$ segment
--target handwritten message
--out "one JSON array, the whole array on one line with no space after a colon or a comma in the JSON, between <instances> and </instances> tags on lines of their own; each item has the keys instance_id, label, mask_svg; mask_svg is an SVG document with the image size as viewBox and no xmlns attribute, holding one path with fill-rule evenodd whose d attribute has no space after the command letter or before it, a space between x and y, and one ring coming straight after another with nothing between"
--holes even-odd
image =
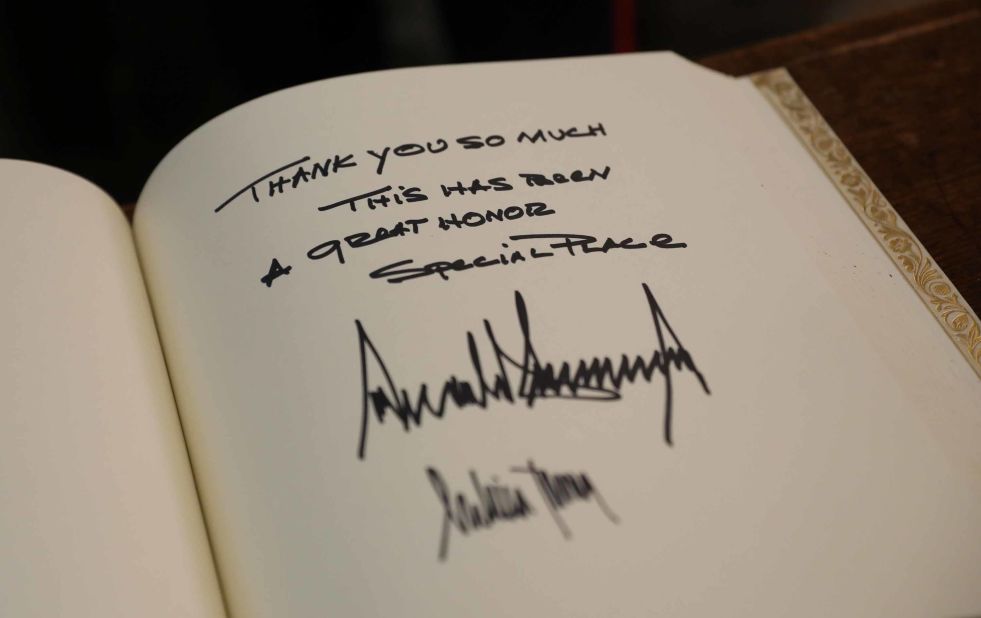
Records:
<instances>
[{"instance_id":1,"label":"handwritten message","mask_svg":"<svg viewBox=\"0 0 981 618\"><path fill-rule=\"evenodd\" d=\"M510 144L525 147L582 139L604 139L608 134L602 122L573 128L520 130L510 142L501 133L485 136L473 135L365 149L362 153L332 154L315 161L308 155L276 168L243 186L214 208L216 214L238 201L267 204L285 195L326 183L358 166L369 165L375 176L383 176L407 157L431 157L435 161L449 153L503 148ZM410 257L372 268L370 278L396 284L433 275L447 281L454 274L475 269L509 266L546 258L608 253L623 250L676 249L688 246L664 231L653 231L643 236L630 235L614 238L562 231L536 234L504 234L499 246L477 255L453 256L420 264ZM568 170L529 170L510 175L457 179L434 186L384 184L311 207L322 213L346 208L354 214L403 207L409 212L421 212L412 207L436 201L456 201L484 193L503 194L517 190L546 193L549 187L609 182L613 171L610 165ZM308 262L327 261L341 267L358 251L386 242L407 240L431 229L450 234L490 225L505 227L519 220L555 216L558 210L543 200L507 202L498 207L475 210L454 210L425 216L410 215L395 222L326 240L304 250ZM279 278L293 273L295 265L271 256L268 269L258 279L262 285L271 289Z\"/></svg>"},{"instance_id":2,"label":"handwritten message","mask_svg":"<svg viewBox=\"0 0 981 618\"><path fill-rule=\"evenodd\" d=\"M434 139L296 159L250 181L213 208L216 216L245 203L265 209L290 194L299 197L338 193L332 182L341 176L351 180L344 186L363 184L358 191L336 195L327 200L307 199L310 214L330 218L343 211L365 219L362 230L324 239L302 249L291 259L271 255L267 271L259 273L257 291L282 289L281 278L316 268L348 268L352 262L363 262L368 279L395 285L433 277L448 281L482 271L585 256L615 256L634 251L650 255L689 247L666 230L627 231L612 236L548 225L547 231L509 228L519 222L560 221L564 205L555 201L554 187L598 187L616 181L616 171L609 162L568 169L526 169L507 174L478 174L437 183L392 183L385 178L410 158L430 160L434 166L450 157L487 149L560 147L574 140L607 140L609 135L603 123L548 130L539 129ZM400 366L420 361L411 354L389 354L385 344L369 336L370 326L362 318L354 320L360 376L360 418L356 454L363 462L369 455L369 438L384 425L396 425L401 432L420 431L467 408L504 410L518 405L531 410L538 400L588 401L595 405L620 401L629 385L658 383L663 442L672 446L676 374L688 373L700 392L710 394L708 382L647 282L640 282L636 301L644 301L649 318L638 336L639 346L621 353L573 358L547 358L536 349L532 313L522 291L515 290L512 330L520 336L519 346L503 345L515 337L500 337L490 317L480 320L482 327L461 334L458 347L450 346L465 363L463 368L437 380L412 384L400 377ZM474 471L470 473L475 499L451 488L437 468L430 465L425 471L440 506L442 522L438 558L446 560L451 532L467 534L502 521L526 519L537 511L520 484L482 481ZM551 474L529 462L525 467L511 468L511 473L531 476L544 504L566 538L572 537L559 512L573 502L594 501L612 523L619 522L586 473ZM485 227L500 231L499 244L481 249L453 242L439 259L412 257L411 248L419 239L462 234ZM407 251L402 260L372 262L372 248L382 243ZM499 204L474 208L470 199L481 194L500 198ZM368 223L379 212L395 213L383 225Z\"/></svg>"}]
</instances>

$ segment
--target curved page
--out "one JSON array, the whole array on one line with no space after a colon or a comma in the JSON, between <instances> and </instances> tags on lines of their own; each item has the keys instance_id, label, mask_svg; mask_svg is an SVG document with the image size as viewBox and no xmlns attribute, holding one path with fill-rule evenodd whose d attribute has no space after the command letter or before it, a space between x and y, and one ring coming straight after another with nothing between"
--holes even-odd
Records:
<instances>
[{"instance_id":1,"label":"curved page","mask_svg":"<svg viewBox=\"0 0 981 618\"><path fill-rule=\"evenodd\" d=\"M160 164L139 199L136 231L231 610L235 616L624 615L971 615L981 608L981 478L977 450L981 385L958 351L860 223L823 172L752 84L712 74L669 54L640 55L401 70L329 80L276 93L226 113L187 138ZM840 241L864 245L862 269L843 268ZM897 358L912 341L923 372L913 381Z\"/></svg>"},{"instance_id":2,"label":"curved page","mask_svg":"<svg viewBox=\"0 0 981 618\"><path fill-rule=\"evenodd\" d=\"M217 617L224 613L174 403L127 222L116 204L97 187L64 171L34 163L1 160L0 259L5 269L5 293L0 308L0 489L0 615L23 617Z\"/></svg>"}]
</instances>

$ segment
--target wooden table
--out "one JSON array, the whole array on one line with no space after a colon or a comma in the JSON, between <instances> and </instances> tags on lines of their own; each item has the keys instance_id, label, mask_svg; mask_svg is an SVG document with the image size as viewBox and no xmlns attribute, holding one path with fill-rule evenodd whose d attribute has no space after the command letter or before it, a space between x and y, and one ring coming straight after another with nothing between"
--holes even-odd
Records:
<instances>
[{"instance_id":1,"label":"wooden table","mask_svg":"<svg viewBox=\"0 0 981 618\"><path fill-rule=\"evenodd\" d=\"M931 4L881 17L812 30L701 59L701 64L736 76L782 66L788 70L889 201L893 205L976 312L981 309L981 1L958 0Z\"/></svg>"}]
</instances>

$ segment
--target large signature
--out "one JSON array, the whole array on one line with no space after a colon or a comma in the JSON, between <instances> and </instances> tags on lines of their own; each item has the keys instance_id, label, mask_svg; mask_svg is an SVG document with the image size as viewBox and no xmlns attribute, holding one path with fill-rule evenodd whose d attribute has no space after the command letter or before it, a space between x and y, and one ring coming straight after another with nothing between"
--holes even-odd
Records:
<instances>
[{"instance_id":1,"label":"large signature","mask_svg":"<svg viewBox=\"0 0 981 618\"><path fill-rule=\"evenodd\" d=\"M539 357L532 340L532 326L525 300L520 292L515 292L516 317L523 337L522 350L516 354L506 351L499 342L490 321L483 319L483 330L493 352L489 363L480 355L475 334L471 331L466 332L466 344L473 376L465 380L453 374L435 386L425 382L408 389L399 383L368 334L360 320L356 320L360 355L363 404L357 456L363 460L366 456L369 428L373 423L382 424L393 414L406 432L421 426L427 416L435 421L444 418L448 410L470 407L485 409L493 402L522 403L531 409L538 399L558 398L572 400L612 401L620 399L623 386L641 381L649 383L659 378L663 385L663 438L668 445L672 445L674 385L672 371L686 371L692 373L706 395L711 393L704 376L670 324L646 282L642 286L653 324L654 345L651 349L632 355L599 356L574 360L552 361Z\"/></svg>"}]
</instances>

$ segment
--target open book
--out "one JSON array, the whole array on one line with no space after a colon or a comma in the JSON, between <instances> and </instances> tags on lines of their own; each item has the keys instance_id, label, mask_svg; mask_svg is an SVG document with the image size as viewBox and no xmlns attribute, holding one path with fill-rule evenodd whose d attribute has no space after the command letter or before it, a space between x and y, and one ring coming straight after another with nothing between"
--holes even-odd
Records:
<instances>
[{"instance_id":1,"label":"open book","mask_svg":"<svg viewBox=\"0 0 981 618\"><path fill-rule=\"evenodd\" d=\"M977 318L784 71L733 80L666 53L398 70L333 79L278 92L231 110L188 136L158 165L140 196L132 229L109 196L82 179L35 163L0 161L0 253L7 275L0 315L0 615L7 616L759 616L964 616L981 614L981 340Z\"/></svg>"}]
</instances>

